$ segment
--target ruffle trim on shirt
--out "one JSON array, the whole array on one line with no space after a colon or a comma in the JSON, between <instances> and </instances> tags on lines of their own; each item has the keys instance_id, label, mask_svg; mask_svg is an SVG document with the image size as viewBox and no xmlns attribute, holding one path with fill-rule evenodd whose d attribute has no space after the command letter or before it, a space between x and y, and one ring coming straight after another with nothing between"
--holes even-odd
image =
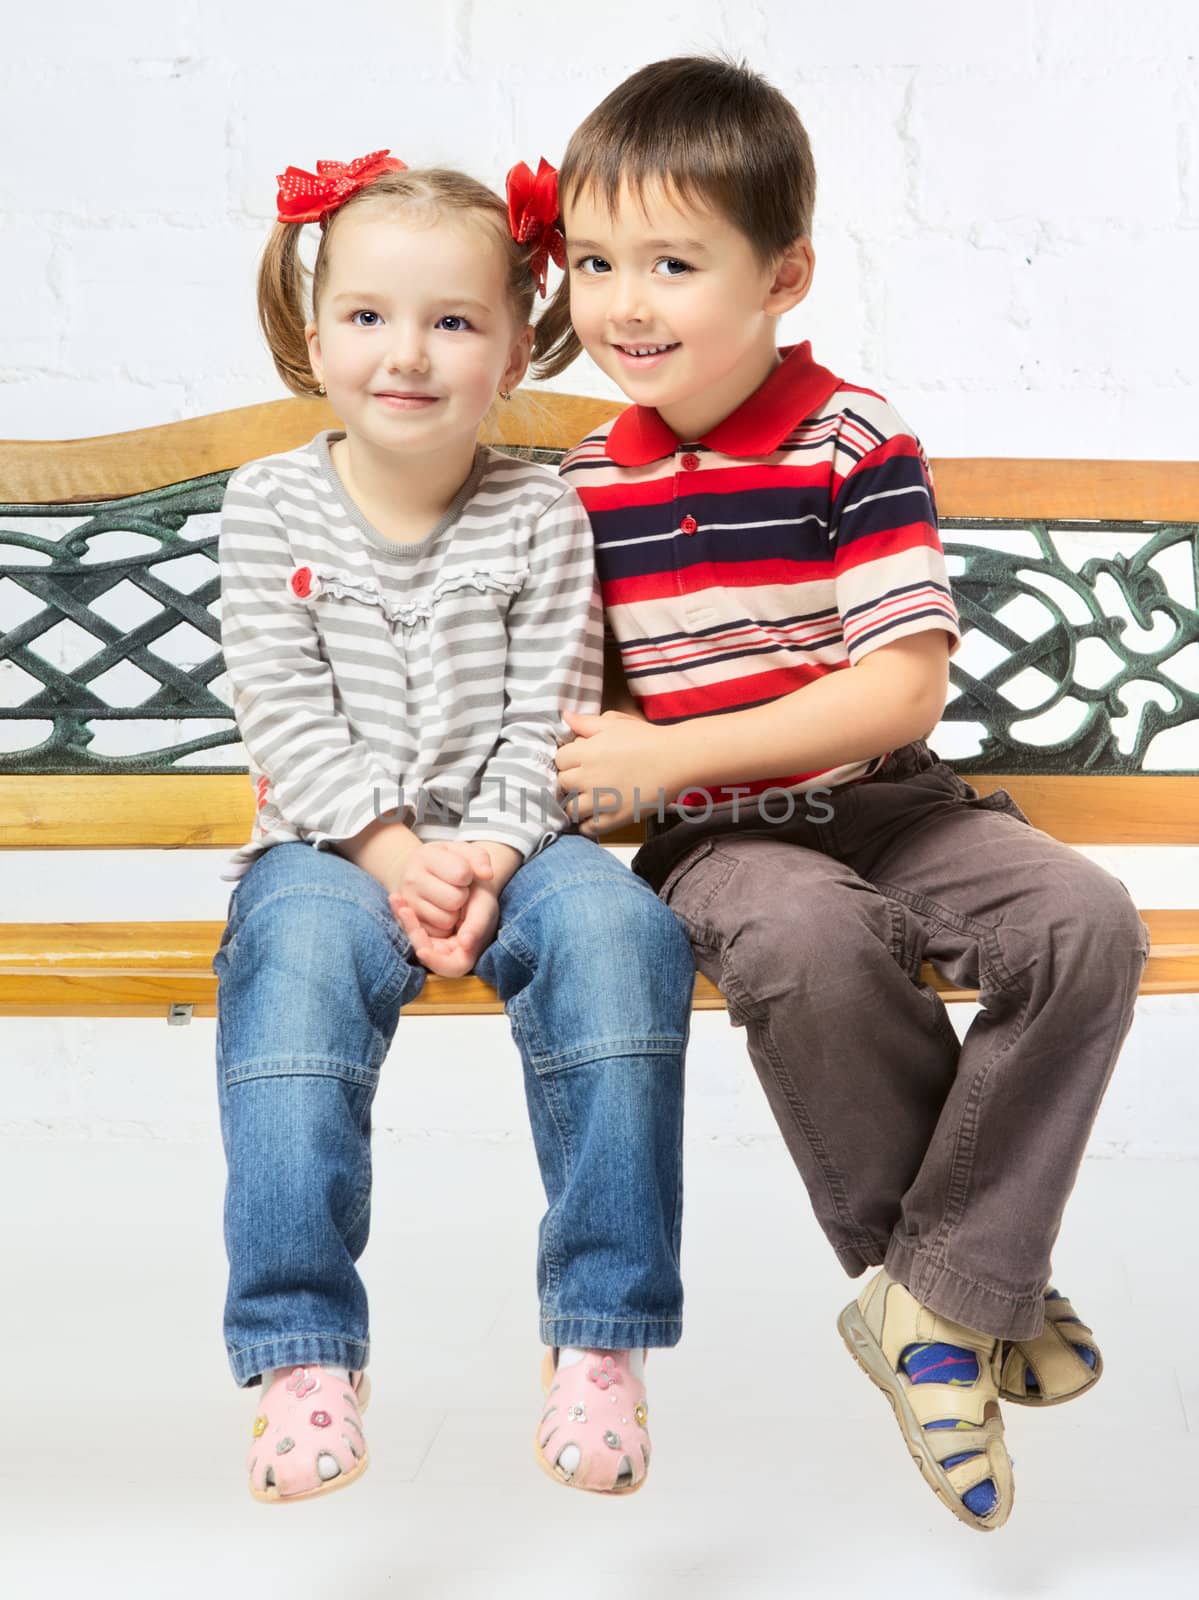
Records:
<instances>
[{"instance_id":1,"label":"ruffle trim on shirt","mask_svg":"<svg viewBox=\"0 0 1199 1600\"><path fill-rule=\"evenodd\" d=\"M519 593L528 576L528 564L495 569L471 568L443 574L428 593L417 600L405 601L386 596L375 581L342 573L322 571L307 565L296 567L288 579L288 587L293 596L310 604L321 598L345 598L378 607L389 621L405 626L432 620L437 605L445 596L471 588L481 593L491 592L512 595Z\"/></svg>"}]
</instances>

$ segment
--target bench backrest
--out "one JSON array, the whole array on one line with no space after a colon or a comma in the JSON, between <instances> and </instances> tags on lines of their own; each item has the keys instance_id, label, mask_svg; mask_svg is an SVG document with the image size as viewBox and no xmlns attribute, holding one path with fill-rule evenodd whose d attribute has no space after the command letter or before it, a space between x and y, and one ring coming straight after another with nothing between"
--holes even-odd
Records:
<instances>
[{"instance_id":1,"label":"bench backrest","mask_svg":"<svg viewBox=\"0 0 1199 1600\"><path fill-rule=\"evenodd\" d=\"M247 837L253 807L220 657L217 543L220 504L228 474L247 460L299 445L336 420L324 401L289 399L132 433L79 441L0 443L0 847L235 847ZM963 628L963 648L951 666L951 697L932 744L979 789L1007 788L1036 824L1072 843L1199 843L1199 464L976 459L934 461L943 540ZM606 401L536 394L505 407L491 443L550 462L619 408Z\"/></svg>"}]
</instances>

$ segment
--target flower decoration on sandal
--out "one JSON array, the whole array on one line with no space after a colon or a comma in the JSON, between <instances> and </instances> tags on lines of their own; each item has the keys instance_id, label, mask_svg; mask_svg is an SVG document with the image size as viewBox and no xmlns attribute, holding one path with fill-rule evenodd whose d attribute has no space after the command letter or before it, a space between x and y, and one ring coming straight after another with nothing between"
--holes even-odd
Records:
<instances>
[{"instance_id":1,"label":"flower decoration on sandal","mask_svg":"<svg viewBox=\"0 0 1199 1600\"><path fill-rule=\"evenodd\" d=\"M591 1368L587 1375L589 1381L596 1383L601 1390L605 1390L621 1381L620 1373L613 1358L609 1356L604 1358L600 1364Z\"/></svg>"},{"instance_id":2,"label":"flower decoration on sandal","mask_svg":"<svg viewBox=\"0 0 1199 1600\"><path fill-rule=\"evenodd\" d=\"M316 174L290 166L278 178L277 218L282 223L318 222L325 228L329 216L354 194L385 173L406 170L406 163L390 156L389 150L383 149L345 163L337 161L318 161Z\"/></svg>"},{"instance_id":3,"label":"flower decoration on sandal","mask_svg":"<svg viewBox=\"0 0 1199 1600\"><path fill-rule=\"evenodd\" d=\"M302 1400L319 1389L320 1385L319 1379L313 1377L307 1368L297 1367L290 1376L285 1385L286 1390L295 1395L298 1400Z\"/></svg>"},{"instance_id":4,"label":"flower decoration on sandal","mask_svg":"<svg viewBox=\"0 0 1199 1600\"><path fill-rule=\"evenodd\" d=\"M551 256L560 269L566 264L565 241L558 223L559 204L557 170L541 157L536 175L524 161L512 167L507 175L506 186L510 227L513 238L520 244L532 244L530 266L542 298L546 297L548 261Z\"/></svg>"}]
</instances>

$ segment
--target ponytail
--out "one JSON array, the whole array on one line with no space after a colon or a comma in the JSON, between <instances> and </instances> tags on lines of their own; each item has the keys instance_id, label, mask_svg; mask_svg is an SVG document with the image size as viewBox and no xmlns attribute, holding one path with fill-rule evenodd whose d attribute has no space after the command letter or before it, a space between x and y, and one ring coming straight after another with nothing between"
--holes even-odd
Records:
<instances>
[{"instance_id":1,"label":"ponytail","mask_svg":"<svg viewBox=\"0 0 1199 1600\"><path fill-rule=\"evenodd\" d=\"M564 371L581 354L582 346L571 324L570 309L569 278L564 276L551 300L537 322L532 350L532 375L538 380L553 377Z\"/></svg>"},{"instance_id":2,"label":"ponytail","mask_svg":"<svg viewBox=\"0 0 1199 1600\"><path fill-rule=\"evenodd\" d=\"M263 252L258 274L258 314L260 323L277 372L288 389L299 396L316 396L321 388L311 369L305 332L306 314L305 281L310 275L299 259L300 224L276 222Z\"/></svg>"}]
</instances>

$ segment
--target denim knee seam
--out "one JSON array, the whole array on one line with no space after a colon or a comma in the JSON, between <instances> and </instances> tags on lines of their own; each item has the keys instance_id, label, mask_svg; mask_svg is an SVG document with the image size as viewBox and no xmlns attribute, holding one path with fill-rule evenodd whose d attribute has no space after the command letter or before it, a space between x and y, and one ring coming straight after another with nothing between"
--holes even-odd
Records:
<instances>
[{"instance_id":1,"label":"denim knee seam","mask_svg":"<svg viewBox=\"0 0 1199 1600\"><path fill-rule=\"evenodd\" d=\"M559 1051L528 1051L528 1060L538 1075L594 1064L606 1060L632 1056L677 1059L686 1046L686 1035L664 1035L660 1036L607 1038L597 1041L587 1041Z\"/></svg>"},{"instance_id":2,"label":"denim knee seam","mask_svg":"<svg viewBox=\"0 0 1199 1600\"><path fill-rule=\"evenodd\" d=\"M378 1082L378 1066L365 1068L358 1064L324 1056L289 1056L281 1058L263 1057L232 1065L223 1065L223 1078L227 1087L233 1087L241 1083L269 1077L317 1077L332 1078L358 1086L371 1088Z\"/></svg>"}]
</instances>

